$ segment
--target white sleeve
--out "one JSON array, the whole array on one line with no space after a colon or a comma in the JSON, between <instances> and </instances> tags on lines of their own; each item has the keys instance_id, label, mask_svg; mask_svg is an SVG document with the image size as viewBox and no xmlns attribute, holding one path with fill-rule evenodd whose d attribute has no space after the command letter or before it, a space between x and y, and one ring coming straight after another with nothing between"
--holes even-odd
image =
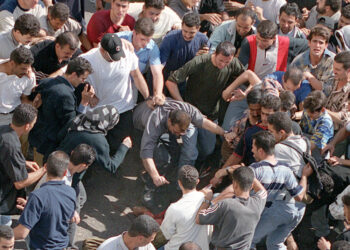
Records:
<instances>
[{"instance_id":1,"label":"white sleeve","mask_svg":"<svg viewBox=\"0 0 350 250\"><path fill-rule=\"evenodd\" d=\"M345 194L349 194L350 192L350 185L349 185L337 196L336 201L331 204L330 203L329 210L330 212L333 217L337 220L343 220L345 219L344 214L344 210L343 205L342 198Z\"/></svg>"},{"instance_id":2,"label":"white sleeve","mask_svg":"<svg viewBox=\"0 0 350 250\"><path fill-rule=\"evenodd\" d=\"M4 10L0 12L0 32L4 32L9 31L14 27L14 20L13 15L9 12L5 10Z\"/></svg>"},{"instance_id":3,"label":"white sleeve","mask_svg":"<svg viewBox=\"0 0 350 250\"><path fill-rule=\"evenodd\" d=\"M23 94L28 96L29 95L30 95L33 88L35 87L36 83L36 79L34 73L31 74L33 75L29 78L26 76L25 76L21 78L18 79L21 81L25 81L25 87L23 91Z\"/></svg>"},{"instance_id":4,"label":"white sleeve","mask_svg":"<svg viewBox=\"0 0 350 250\"><path fill-rule=\"evenodd\" d=\"M131 61L132 65L131 67L131 71L133 71L139 68L138 62L139 60L135 53L132 52L131 55Z\"/></svg>"},{"instance_id":5,"label":"white sleeve","mask_svg":"<svg viewBox=\"0 0 350 250\"><path fill-rule=\"evenodd\" d=\"M172 206L170 206L167 210L163 221L160 227L161 230L164 236L167 240L170 240L172 236L176 233L176 224L174 220L175 217L172 211Z\"/></svg>"}]
</instances>

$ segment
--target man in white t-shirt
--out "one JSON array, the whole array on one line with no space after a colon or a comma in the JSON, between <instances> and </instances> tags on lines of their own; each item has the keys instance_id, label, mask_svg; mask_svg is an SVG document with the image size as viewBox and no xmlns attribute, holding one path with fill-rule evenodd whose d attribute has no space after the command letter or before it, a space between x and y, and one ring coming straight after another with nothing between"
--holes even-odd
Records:
<instances>
[{"instance_id":1,"label":"man in white t-shirt","mask_svg":"<svg viewBox=\"0 0 350 250\"><path fill-rule=\"evenodd\" d=\"M42 2L30 0L7 0L1 5L0 10L0 32L7 31L11 30L14 26L14 24L17 18L23 14L32 14L39 19L43 16L47 14L47 12L46 8Z\"/></svg>"},{"instance_id":2,"label":"man in white t-shirt","mask_svg":"<svg viewBox=\"0 0 350 250\"><path fill-rule=\"evenodd\" d=\"M159 224L151 217L147 215L141 215L135 219L132 224L130 228L127 232L122 233L121 235L110 238L103 242L96 250L127 250L131 249L146 250L155 250L155 248L151 243L154 239L156 235L159 230Z\"/></svg>"},{"instance_id":3,"label":"man in white t-shirt","mask_svg":"<svg viewBox=\"0 0 350 250\"><path fill-rule=\"evenodd\" d=\"M31 51L27 48L22 46L12 51L9 59L4 60L0 60L0 125L4 125L10 123L12 119L12 114L15 108L23 102L27 101L27 96L29 96L36 82L34 73L32 71L31 66L34 61Z\"/></svg>"},{"instance_id":4,"label":"man in white t-shirt","mask_svg":"<svg viewBox=\"0 0 350 250\"><path fill-rule=\"evenodd\" d=\"M129 5L128 14L135 18L135 20L142 17L147 17L153 19L155 31L152 38L157 44L159 47L161 42L164 37L170 30L175 29L181 29L181 20L177 14L171 9L165 5L163 0L145 0L145 3L130 3Z\"/></svg>"},{"instance_id":5,"label":"man in white t-shirt","mask_svg":"<svg viewBox=\"0 0 350 250\"><path fill-rule=\"evenodd\" d=\"M133 127L132 118L132 110L135 105L132 87L133 83L145 99L149 100L149 92L147 84L140 71L138 65L138 59L134 52L123 48L121 40L116 34L109 33L104 35L98 48L95 48L86 53L81 55L91 63L94 72L88 76L87 80L93 87L95 91L95 95L94 102L89 104L91 108L107 105L111 105L115 106L120 114L120 121L114 128L108 131L107 138L111 151L113 155L119 147L122 141L125 137L130 136Z\"/></svg>"},{"instance_id":6,"label":"man in white t-shirt","mask_svg":"<svg viewBox=\"0 0 350 250\"><path fill-rule=\"evenodd\" d=\"M185 242L191 241L199 245L204 250L208 250L209 246L208 225L198 225L195 221L197 212L199 208L204 200L204 193L202 192L196 191L196 187L199 182L199 175L197 169L188 165L183 165L178 172L178 182L183 194L182 198L178 201L171 204L167 210L161 226L161 231L166 239L170 241L165 246L165 250L176 250Z\"/></svg>"}]
</instances>

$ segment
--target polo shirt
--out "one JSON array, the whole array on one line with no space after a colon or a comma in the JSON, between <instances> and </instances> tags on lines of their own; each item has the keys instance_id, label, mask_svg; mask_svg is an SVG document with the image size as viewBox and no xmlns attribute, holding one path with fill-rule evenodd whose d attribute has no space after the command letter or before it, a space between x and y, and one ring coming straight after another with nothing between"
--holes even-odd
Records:
<instances>
[{"instance_id":1,"label":"polo shirt","mask_svg":"<svg viewBox=\"0 0 350 250\"><path fill-rule=\"evenodd\" d=\"M17 106L21 104L21 98L22 94L27 96L31 94L31 92L35 85L36 79L33 73L30 78L24 76L20 78L15 75L8 75L4 72L0 72L0 113L9 113L13 111ZM9 59L4 60L0 59L0 64L7 63Z\"/></svg>"},{"instance_id":2,"label":"polo shirt","mask_svg":"<svg viewBox=\"0 0 350 250\"><path fill-rule=\"evenodd\" d=\"M16 199L20 196L25 197L25 190L17 190L14 185L14 181L15 182L26 180L28 176L25 163L25 159L21 151L21 144L18 137L17 133L8 125L0 126L0 215L12 214L17 211L16 206Z\"/></svg>"},{"instance_id":3,"label":"polo shirt","mask_svg":"<svg viewBox=\"0 0 350 250\"><path fill-rule=\"evenodd\" d=\"M312 90L312 88L308 80L303 80L299 88L293 92L296 98L296 102L295 100L296 105L299 105L308 95ZM277 71L271 74L268 74L265 78L276 80L283 86L283 77L285 73L286 72L281 71Z\"/></svg>"},{"instance_id":4,"label":"polo shirt","mask_svg":"<svg viewBox=\"0 0 350 250\"><path fill-rule=\"evenodd\" d=\"M10 58L10 55L13 50L21 46L21 44L17 42L13 36L12 31L14 30L9 30L9 31L1 33L0 34L0 48L1 46L0 55L0 59L6 59Z\"/></svg>"},{"instance_id":5,"label":"polo shirt","mask_svg":"<svg viewBox=\"0 0 350 250\"><path fill-rule=\"evenodd\" d=\"M324 83L328 82L329 78L333 76L333 61L335 54L327 49L326 48L324 52L321 60L317 65L313 66L310 61L310 49L309 49L295 57L290 66L294 66L304 71L308 71L315 76L316 79Z\"/></svg>"},{"instance_id":6,"label":"polo shirt","mask_svg":"<svg viewBox=\"0 0 350 250\"><path fill-rule=\"evenodd\" d=\"M37 72L41 72L45 74L49 75L55 72L61 68L68 64L69 60L65 60L60 63L58 60L57 55L55 49L55 42L51 40L46 40L42 42L35 45L31 47L31 51L34 57L34 62L33 67ZM71 59L73 59L79 55L81 54L81 50L79 48L73 55Z\"/></svg>"},{"instance_id":7,"label":"polo shirt","mask_svg":"<svg viewBox=\"0 0 350 250\"><path fill-rule=\"evenodd\" d=\"M164 38L160 46L160 54L161 62L164 66L163 72L165 81L169 77L170 73L178 69L194 58L199 49L204 45L209 46L208 40L207 36L200 32L197 32L193 39L190 41L185 41L182 34L182 30L173 30L168 33Z\"/></svg>"},{"instance_id":8,"label":"polo shirt","mask_svg":"<svg viewBox=\"0 0 350 250\"><path fill-rule=\"evenodd\" d=\"M123 236L125 233L124 231L124 233L118 236L112 237L104 241L97 249L98 250L129 250L129 249L125 244L123 240ZM155 250L155 249L152 243L150 243L145 246L135 248L135 250Z\"/></svg>"},{"instance_id":9,"label":"polo shirt","mask_svg":"<svg viewBox=\"0 0 350 250\"><path fill-rule=\"evenodd\" d=\"M6 0L0 7L0 32L4 31L8 31L12 29L17 18L23 14L32 14L39 19L44 15L47 15L47 11L45 6L44 5L41 1L35 5L32 9L27 10L20 7L17 1L18 0Z\"/></svg>"},{"instance_id":10,"label":"polo shirt","mask_svg":"<svg viewBox=\"0 0 350 250\"><path fill-rule=\"evenodd\" d=\"M275 165L267 161L262 161L251 164L249 167L254 171L255 177L265 188L268 193L267 198L267 202L279 200L284 200L287 202L293 202L295 200L291 198L296 196L302 192L303 187L299 185L292 171L286 163L278 161ZM285 195L290 194L287 196Z\"/></svg>"},{"instance_id":11,"label":"polo shirt","mask_svg":"<svg viewBox=\"0 0 350 250\"><path fill-rule=\"evenodd\" d=\"M121 114L134 108L133 92L132 88L133 84L131 80L130 72L138 69L138 59L135 53L128 50L124 49L125 57L117 61L109 62L104 59L100 52L100 48L95 48L80 56L88 60L91 64L94 71L88 76L87 81L94 87L95 93L99 100L99 102L96 107L107 105L112 105L116 107L120 114Z\"/></svg>"},{"instance_id":12,"label":"polo shirt","mask_svg":"<svg viewBox=\"0 0 350 250\"><path fill-rule=\"evenodd\" d=\"M203 116L198 109L188 103L174 100L167 98L164 105L157 107L153 110L149 108L146 102L139 104L135 109L133 113L133 119L134 127L140 130L144 131L142 138L141 145L140 156L142 159L149 158L153 158L153 153L159 138L163 134L168 132L167 120L168 120L170 112L173 110L182 110L189 114L191 118L191 122L195 127L201 128L203 123Z\"/></svg>"},{"instance_id":13,"label":"polo shirt","mask_svg":"<svg viewBox=\"0 0 350 250\"><path fill-rule=\"evenodd\" d=\"M50 24L47 16L42 16L39 20L41 28L41 29L45 30L48 36L51 36L56 37L61 34L68 31L73 33L79 36L81 35L83 31L82 27L79 22L78 22L71 18L68 18L68 19L61 28L55 31Z\"/></svg>"},{"instance_id":14,"label":"polo shirt","mask_svg":"<svg viewBox=\"0 0 350 250\"><path fill-rule=\"evenodd\" d=\"M161 63L160 58L160 54L159 49L155 42L151 39L149 43L147 44L145 48L142 48L137 51L135 49L135 53L139 60L139 68L142 73L145 73L147 69L148 64L153 65L160 65ZM118 36L132 43L132 39L133 31L123 31L125 32L121 32L117 33Z\"/></svg>"},{"instance_id":15,"label":"polo shirt","mask_svg":"<svg viewBox=\"0 0 350 250\"><path fill-rule=\"evenodd\" d=\"M162 40L167 33L172 30L175 26L179 28L181 27L181 22L182 22L178 15L170 8L168 6L164 6L166 7L162 10L160 15L158 21L154 23L154 30L155 30L152 38L156 43L159 47L162 41ZM132 16L135 20L139 20L138 19L143 10L144 3L139 3L135 2L133 3L129 3L129 8L127 13Z\"/></svg>"},{"instance_id":16,"label":"polo shirt","mask_svg":"<svg viewBox=\"0 0 350 250\"><path fill-rule=\"evenodd\" d=\"M211 54L205 54L194 58L179 69L173 72L168 79L168 80L178 84L184 82L186 79L186 91L184 100L195 106L205 115L211 120L215 120L218 118L219 102L221 99L222 91L238 77L244 70L242 65L237 58L233 58L231 62L227 66L222 69L220 69L214 66L211 60Z\"/></svg>"},{"instance_id":17,"label":"polo shirt","mask_svg":"<svg viewBox=\"0 0 350 250\"><path fill-rule=\"evenodd\" d=\"M75 205L76 195L74 189L66 185L64 181L48 181L41 186L41 187L30 194L23 212L19 220L19 223L29 229L30 245L30 249L62 249L68 246L69 239L67 231L75 210Z\"/></svg>"},{"instance_id":18,"label":"polo shirt","mask_svg":"<svg viewBox=\"0 0 350 250\"><path fill-rule=\"evenodd\" d=\"M120 26L113 23L110 17L110 10L101 10L93 14L88 24L87 29L87 35L88 39L92 44L94 43L98 44L106 33L115 33L119 31ZM130 30L134 30L135 20L132 16L126 14L123 21L121 25L124 26L129 26Z\"/></svg>"},{"instance_id":19,"label":"polo shirt","mask_svg":"<svg viewBox=\"0 0 350 250\"><path fill-rule=\"evenodd\" d=\"M233 154L238 157L242 159L242 162L247 166L255 162L256 161L253 155L252 150L253 141L252 136L256 133L263 130L267 130L267 127L262 126L261 124L257 124L247 128L243 136L240 140Z\"/></svg>"}]
</instances>

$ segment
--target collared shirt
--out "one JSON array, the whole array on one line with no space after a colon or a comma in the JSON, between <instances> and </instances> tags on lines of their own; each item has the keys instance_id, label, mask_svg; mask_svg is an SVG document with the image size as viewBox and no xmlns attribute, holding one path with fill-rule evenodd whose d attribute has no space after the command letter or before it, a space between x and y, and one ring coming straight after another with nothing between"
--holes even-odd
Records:
<instances>
[{"instance_id":1,"label":"collared shirt","mask_svg":"<svg viewBox=\"0 0 350 250\"><path fill-rule=\"evenodd\" d=\"M80 23L71 18L68 18L68 19L61 28L55 31L52 27L48 19L48 16L44 15L46 16L42 16L39 20L41 28L45 30L48 36L51 36L56 37L61 34L68 31L71 32L72 32L78 36L82 34L83 31L81 26Z\"/></svg>"},{"instance_id":2,"label":"collared shirt","mask_svg":"<svg viewBox=\"0 0 350 250\"><path fill-rule=\"evenodd\" d=\"M127 232L123 232L122 234L118 236L112 237L104 241L97 249L98 250L126 250L130 249L125 245L123 238L123 235ZM136 248L134 249L136 250L155 250L155 249L152 243L150 243L145 246Z\"/></svg>"},{"instance_id":3,"label":"collared shirt","mask_svg":"<svg viewBox=\"0 0 350 250\"><path fill-rule=\"evenodd\" d=\"M295 26L293 29L293 30L286 34L283 33L279 27L279 32L278 34L282 36L287 36L291 38L293 38L306 39L306 35L297 27Z\"/></svg>"},{"instance_id":4,"label":"collared shirt","mask_svg":"<svg viewBox=\"0 0 350 250\"><path fill-rule=\"evenodd\" d=\"M0 59L7 59L9 58L12 51L20 46L21 44L18 43L13 36L12 30L5 32L0 34L0 48L1 46L0 55Z\"/></svg>"},{"instance_id":5,"label":"collared shirt","mask_svg":"<svg viewBox=\"0 0 350 250\"><path fill-rule=\"evenodd\" d=\"M303 71L309 71L315 78L323 83L328 81L331 76L333 76L333 61L335 54L327 49L326 48L324 52L321 61L316 65L315 66L311 64L310 57L310 49L308 49L308 50L299 55L292 61L291 66L294 66L301 69Z\"/></svg>"},{"instance_id":6,"label":"collared shirt","mask_svg":"<svg viewBox=\"0 0 350 250\"><path fill-rule=\"evenodd\" d=\"M159 65L161 64L160 57L160 52L158 47L155 42L151 39L149 43L147 44L145 48L142 48L137 51L135 49L135 53L139 60L139 68L142 73L144 73L147 71L149 64L152 65ZM124 31L122 32L116 33L119 37L127 40L132 43L132 41L133 31Z\"/></svg>"},{"instance_id":7,"label":"collared shirt","mask_svg":"<svg viewBox=\"0 0 350 250\"><path fill-rule=\"evenodd\" d=\"M313 143L320 149L324 148L333 137L334 134L333 123L332 119L326 111L317 119L315 120L311 120L310 118L304 110L300 125L303 133L310 135L311 135L310 141Z\"/></svg>"},{"instance_id":8,"label":"collared shirt","mask_svg":"<svg viewBox=\"0 0 350 250\"><path fill-rule=\"evenodd\" d=\"M345 123L349 120L350 116L350 113L348 109L348 99L350 92L350 82L344 85L341 89L337 90L337 88L338 82L333 79L333 87L328 96L328 98L325 107L329 110L333 112L336 112L340 114L340 118L342 122L342 124L341 125L337 123L334 124L334 130L338 130L345 125Z\"/></svg>"},{"instance_id":9,"label":"collared shirt","mask_svg":"<svg viewBox=\"0 0 350 250\"><path fill-rule=\"evenodd\" d=\"M31 94L31 92L35 85L36 79L34 74L32 73L31 77L24 76L20 78L16 75L8 75L4 72L0 72L0 113L9 113L13 111L17 106L21 104L21 98L22 94L27 96ZM0 64L7 63L9 59L4 60L0 59Z\"/></svg>"}]
</instances>

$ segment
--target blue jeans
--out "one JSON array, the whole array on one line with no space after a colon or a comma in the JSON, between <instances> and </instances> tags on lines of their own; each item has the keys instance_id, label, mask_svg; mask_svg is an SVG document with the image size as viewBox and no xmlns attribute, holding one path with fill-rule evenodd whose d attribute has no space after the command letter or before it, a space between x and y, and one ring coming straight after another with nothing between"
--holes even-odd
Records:
<instances>
[{"instance_id":1,"label":"blue jeans","mask_svg":"<svg viewBox=\"0 0 350 250\"><path fill-rule=\"evenodd\" d=\"M11 216L7 215L0 215L0 225L4 225L11 226L12 222Z\"/></svg>"},{"instance_id":2,"label":"blue jeans","mask_svg":"<svg viewBox=\"0 0 350 250\"><path fill-rule=\"evenodd\" d=\"M214 151L215 147L216 139L216 135L212 133L207 130L200 128L196 128L191 123L189 127L186 132L186 133L182 138L183 143L182 144L180 153L178 166L180 167L184 165L190 165L194 166L195 162L198 158L199 160L203 160Z\"/></svg>"},{"instance_id":3,"label":"blue jeans","mask_svg":"<svg viewBox=\"0 0 350 250\"><path fill-rule=\"evenodd\" d=\"M272 205L269 208L265 207L255 231L252 244L252 248L254 249L256 244L266 237L266 245L268 250L283 249L287 249L284 242L288 236L295 228L299 224L303 217L305 210L305 204L300 202L292 203L288 203L282 200L280 201L273 201Z\"/></svg>"},{"instance_id":4,"label":"blue jeans","mask_svg":"<svg viewBox=\"0 0 350 250\"><path fill-rule=\"evenodd\" d=\"M248 105L246 99L239 101L234 101L230 103L226 111L222 127L223 127L224 130L229 130L235 123L235 122L241 118L245 110L248 109Z\"/></svg>"}]
</instances>

